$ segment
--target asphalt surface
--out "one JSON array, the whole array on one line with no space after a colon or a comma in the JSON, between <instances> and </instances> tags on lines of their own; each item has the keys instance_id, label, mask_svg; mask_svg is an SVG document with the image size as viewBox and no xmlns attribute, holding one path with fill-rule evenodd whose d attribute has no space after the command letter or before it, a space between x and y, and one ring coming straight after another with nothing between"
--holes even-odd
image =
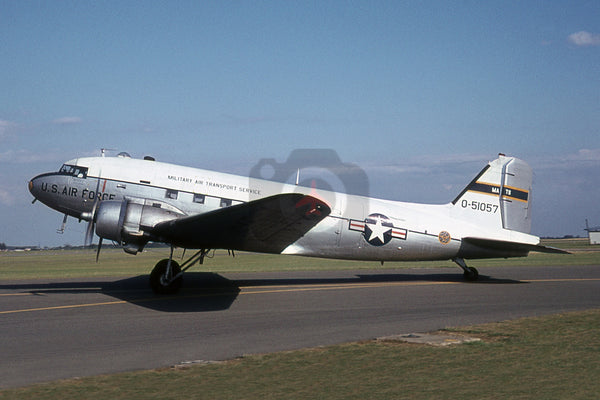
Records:
<instances>
[{"instance_id":1,"label":"asphalt surface","mask_svg":"<svg viewBox=\"0 0 600 400\"><path fill-rule=\"evenodd\" d=\"M357 271L218 274L191 272L184 277L184 288L177 296L157 297L149 289L146 276L127 278L82 279L66 281L24 281L0 283L0 389L60 379L170 366L192 361L224 360L246 355L355 341L398 334L433 331L441 328L600 307L600 266L568 266L570 267L481 268L478 283L463 283L460 269L361 270Z\"/></svg>"}]
</instances>

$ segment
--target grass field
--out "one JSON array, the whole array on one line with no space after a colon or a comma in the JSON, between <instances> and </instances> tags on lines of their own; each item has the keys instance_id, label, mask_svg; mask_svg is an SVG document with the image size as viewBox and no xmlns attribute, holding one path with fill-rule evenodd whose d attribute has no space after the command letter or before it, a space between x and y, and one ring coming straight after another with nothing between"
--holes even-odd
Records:
<instances>
[{"instance_id":1,"label":"grass field","mask_svg":"<svg viewBox=\"0 0 600 400\"><path fill-rule=\"evenodd\" d=\"M37 278L44 279L108 276L135 276L149 273L158 260L168 257L170 251L166 248L151 248L135 256L129 255L118 249L105 249L101 252L99 262L95 263L95 249L75 250L57 250L22 252L8 252L0 253L0 277L4 280L27 279ZM226 251L216 251L214 258L205 260L205 265L195 266L191 270L217 272L254 272L304 270L372 269L381 267L378 262L369 262L321 259L292 256L269 255L250 253L237 253L235 258L227 255ZM499 266L563 265L589 265L600 264L600 246L590 246L585 239L546 240L544 244L569 250L574 253L569 255L561 255L541 253L532 253L526 258L471 260L468 265L476 267ZM452 261L433 261L431 262L385 262L385 268L418 268L441 267L458 268ZM181 250L177 254L181 256Z\"/></svg>"},{"instance_id":2,"label":"grass field","mask_svg":"<svg viewBox=\"0 0 600 400\"><path fill-rule=\"evenodd\" d=\"M482 338L480 342L445 347L374 341L263 355L250 356L221 363L68 380L0 392L2 399L179 399L183 398L206 399L413 399L596 399L600 390L600 329L600 309L552 316L511 321L455 329L451 332Z\"/></svg>"},{"instance_id":3,"label":"grass field","mask_svg":"<svg viewBox=\"0 0 600 400\"><path fill-rule=\"evenodd\" d=\"M589 311L452 329L452 332L482 338L481 342L445 347L374 341L263 355L250 356L221 363L68 380L0 392L1 399L177 399L186 398L209 399L312 399L316 398L339 399L498 399L593 399L600 394L600 310ZM149 273L157 260L168 256L168 249L151 249L135 257L126 255L120 250L103 250L99 264L94 263L95 250L77 250L0 253L0 276L3 280L40 278L49 279L102 276L129 276ZM195 268L218 272L292 270L320 270L380 268L379 263L342 261L241 253L234 258L218 251L214 258ZM545 244L574 251L572 255L561 255L532 253L528 258L476 260L469 262L473 266L600 265L600 247L589 246L583 239L546 242ZM386 263L385 268L445 267L458 268L449 262Z\"/></svg>"}]
</instances>

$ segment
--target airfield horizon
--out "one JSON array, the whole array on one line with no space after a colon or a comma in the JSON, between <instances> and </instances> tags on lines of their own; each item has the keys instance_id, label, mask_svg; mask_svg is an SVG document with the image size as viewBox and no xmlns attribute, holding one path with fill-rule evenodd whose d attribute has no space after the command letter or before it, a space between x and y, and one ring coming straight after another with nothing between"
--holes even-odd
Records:
<instances>
[{"instance_id":1,"label":"airfield horizon","mask_svg":"<svg viewBox=\"0 0 600 400\"><path fill-rule=\"evenodd\" d=\"M128 255L118 248L107 248L102 250L99 261L95 263L95 249L74 249L44 250L24 252L0 252L0 272L3 280L42 279L111 276L117 277L147 274L159 258L168 258L169 248L151 247L136 256ZM383 269L430 268L446 267L461 272L452 261L386 262L383 266L377 262L367 261L337 260L284 255L276 255L242 252L235 252L235 258L225 250L217 250L206 259L203 265L197 265L191 268L190 272L198 271L219 273L230 272L308 271L363 269ZM589 245L586 239L578 239L543 239L542 244L568 250L573 254L561 255L542 253L530 253L529 257L467 260L469 265L479 267L554 265L587 265L600 263L600 246ZM182 258L183 250L177 249L175 259Z\"/></svg>"}]
</instances>

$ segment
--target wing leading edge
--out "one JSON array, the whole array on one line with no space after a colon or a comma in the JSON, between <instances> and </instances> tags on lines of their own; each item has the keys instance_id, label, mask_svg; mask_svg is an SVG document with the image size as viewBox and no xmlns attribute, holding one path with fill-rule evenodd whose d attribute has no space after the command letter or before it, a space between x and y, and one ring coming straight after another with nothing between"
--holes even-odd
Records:
<instances>
[{"instance_id":1,"label":"wing leading edge","mask_svg":"<svg viewBox=\"0 0 600 400\"><path fill-rule=\"evenodd\" d=\"M331 213L331 208L321 200L311 196L295 193L276 195L245 203L200 214L160 223L152 229L151 234L163 242L170 243L177 247L192 248L217 248L272 253L279 253L289 245L295 242Z\"/></svg>"}]
</instances>

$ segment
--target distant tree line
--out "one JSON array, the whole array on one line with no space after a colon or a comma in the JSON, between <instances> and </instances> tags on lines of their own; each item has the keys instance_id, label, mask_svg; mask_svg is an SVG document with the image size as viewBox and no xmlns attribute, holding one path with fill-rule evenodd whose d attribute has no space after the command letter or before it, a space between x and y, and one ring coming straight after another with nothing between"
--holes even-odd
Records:
<instances>
[{"instance_id":1,"label":"distant tree line","mask_svg":"<svg viewBox=\"0 0 600 400\"><path fill-rule=\"evenodd\" d=\"M6 244L4 243L0 243L0 250L6 250L7 248Z\"/></svg>"}]
</instances>

